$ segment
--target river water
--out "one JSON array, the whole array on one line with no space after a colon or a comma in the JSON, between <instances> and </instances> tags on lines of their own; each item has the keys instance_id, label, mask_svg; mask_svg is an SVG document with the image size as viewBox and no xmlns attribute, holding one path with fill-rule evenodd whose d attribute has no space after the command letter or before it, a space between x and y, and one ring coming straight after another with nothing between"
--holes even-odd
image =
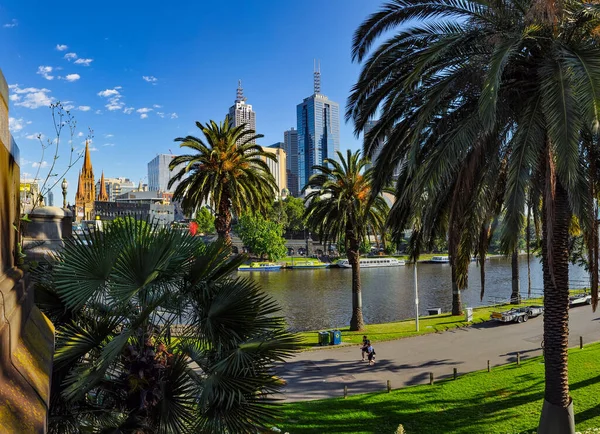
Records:
<instances>
[{"instance_id":1,"label":"river water","mask_svg":"<svg viewBox=\"0 0 600 434\"><path fill-rule=\"evenodd\" d=\"M239 276L249 277L259 283L264 291L278 301L291 329L297 331L332 328L349 324L351 313L351 269L332 268L313 270L283 270L275 272L238 272ZM413 265L396 267L361 269L363 312L366 323L380 323L400 320L415 317ZM486 263L486 295L480 301L480 267L474 262L470 264L469 287L462 292L463 307L472 307L493 304L501 300L508 300L511 293L511 264L508 258L491 258ZM446 264L418 264L419 307L420 315L427 315L427 308L442 308L443 313L451 310L451 287L450 266ZM531 257L531 270L532 295L540 296L542 292L542 267L539 259ZM587 273L581 267L571 266L569 279L571 288L585 287L589 281ZM526 256L520 256L519 263L521 294L527 297L527 265Z\"/></svg>"}]
</instances>

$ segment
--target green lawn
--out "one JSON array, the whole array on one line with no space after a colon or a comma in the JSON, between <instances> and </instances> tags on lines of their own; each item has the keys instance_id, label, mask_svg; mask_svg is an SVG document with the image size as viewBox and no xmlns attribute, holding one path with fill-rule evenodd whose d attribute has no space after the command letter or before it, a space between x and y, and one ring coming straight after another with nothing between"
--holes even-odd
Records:
<instances>
[{"instance_id":1,"label":"green lawn","mask_svg":"<svg viewBox=\"0 0 600 434\"><path fill-rule=\"evenodd\" d=\"M339 328L342 332L342 340L346 343L358 344L362 342L362 336L367 335L372 342L380 341L393 340L418 335L444 331L454 328L467 326L472 323L466 323L464 315L456 316L447 313L442 315L420 317L420 331L416 333L415 319L396 322L379 324L367 324L365 330L361 332L350 332L348 327ZM475 308L473 314L473 323L477 323L489 320L491 312L501 310L506 310L516 306L515 305L506 304L500 306ZM318 336L317 331L301 332L299 334L303 339L303 349L316 348L324 348L322 347L315 347L318 343ZM530 300L526 304L542 304L542 299L536 299ZM524 304L517 306L526 306Z\"/></svg>"},{"instance_id":2,"label":"green lawn","mask_svg":"<svg viewBox=\"0 0 600 434\"><path fill-rule=\"evenodd\" d=\"M436 433L535 433L543 401L544 379L544 364L540 357L523 361L520 367L512 364L486 371L462 375L456 380L446 380L433 385L417 386L396 390L389 394L385 392L351 396L347 399L340 398L299 403L285 404L282 410L283 416L277 427L291 434L318 433L394 433L399 424L403 425L407 434ZM598 368L600 357L600 344L590 344L582 350L574 349L570 350L569 366L571 391L574 402L577 431L600 427L600 372Z\"/></svg>"}]
</instances>

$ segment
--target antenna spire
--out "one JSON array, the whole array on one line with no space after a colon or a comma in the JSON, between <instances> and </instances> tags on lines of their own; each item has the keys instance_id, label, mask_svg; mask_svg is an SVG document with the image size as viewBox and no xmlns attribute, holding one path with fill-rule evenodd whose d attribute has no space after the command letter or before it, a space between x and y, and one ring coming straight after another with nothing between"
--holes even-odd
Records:
<instances>
[{"instance_id":1,"label":"antenna spire","mask_svg":"<svg viewBox=\"0 0 600 434\"><path fill-rule=\"evenodd\" d=\"M242 82L240 78L238 81L238 85L235 102L237 103L246 101L246 99L243 94Z\"/></svg>"},{"instance_id":2,"label":"antenna spire","mask_svg":"<svg viewBox=\"0 0 600 434\"><path fill-rule=\"evenodd\" d=\"M320 64L320 60L319 60L317 65L317 59L314 59L314 74L313 72L314 78L314 93L316 94L320 94L321 90L321 81Z\"/></svg>"}]
</instances>

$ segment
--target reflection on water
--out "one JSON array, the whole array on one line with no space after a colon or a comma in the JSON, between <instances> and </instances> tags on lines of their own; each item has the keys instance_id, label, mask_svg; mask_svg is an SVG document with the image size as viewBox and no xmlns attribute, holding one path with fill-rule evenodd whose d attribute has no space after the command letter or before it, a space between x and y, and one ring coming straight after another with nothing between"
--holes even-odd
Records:
<instances>
[{"instance_id":1,"label":"reflection on water","mask_svg":"<svg viewBox=\"0 0 600 434\"><path fill-rule=\"evenodd\" d=\"M259 283L264 291L278 301L291 328L298 331L329 328L349 324L351 312L351 269L317 269L313 270L283 270L276 272L243 272L238 275L252 278ZM378 323L406 319L414 316L414 300L413 267L409 266L361 269L363 312L366 323ZM480 302L480 270L476 262L470 265L469 288L462 292L463 305L471 307L491 304L499 298L509 299L511 291L511 266L509 258L493 258L486 262L486 294ZM451 310L451 293L450 266L446 264L418 264L420 315L427 315L427 308L441 307L444 312ZM542 268L538 259L531 258L531 281L534 294L542 295ZM589 280L586 271L573 265L570 269L570 279L572 287L582 286ZM525 297L527 293L527 265L525 257L521 257L519 263L521 292Z\"/></svg>"}]
</instances>

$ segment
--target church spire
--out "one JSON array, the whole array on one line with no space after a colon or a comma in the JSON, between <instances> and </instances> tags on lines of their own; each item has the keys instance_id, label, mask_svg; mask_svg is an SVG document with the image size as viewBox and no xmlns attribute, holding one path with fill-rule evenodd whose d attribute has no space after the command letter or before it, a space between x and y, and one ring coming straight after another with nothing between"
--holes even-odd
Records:
<instances>
[{"instance_id":1,"label":"church spire","mask_svg":"<svg viewBox=\"0 0 600 434\"><path fill-rule=\"evenodd\" d=\"M76 199L83 199L84 195L84 191L82 177L82 173L80 170L78 178L78 185L76 195Z\"/></svg>"},{"instance_id":2,"label":"church spire","mask_svg":"<svg viewBox=\"0 0 600 434\"><path fill-rule=\"evenodd\" d=\"M108 195L106 189L105 181L103 171L102 172L102 173L100 181L100 189L98 197L98 201L106 202L109 200Z\"/></svg>"},{"instance_id":3,"label":"church spire","mask_svg":"<svg viewBox=\"0 0 600 434\"><path fill-rule=\"evenodd\" d=\"M89 148L89 142L90 141L86 140L86 144L85 151L83 169L86 175L93 172Z\"/></svg>"}]
</instances>

